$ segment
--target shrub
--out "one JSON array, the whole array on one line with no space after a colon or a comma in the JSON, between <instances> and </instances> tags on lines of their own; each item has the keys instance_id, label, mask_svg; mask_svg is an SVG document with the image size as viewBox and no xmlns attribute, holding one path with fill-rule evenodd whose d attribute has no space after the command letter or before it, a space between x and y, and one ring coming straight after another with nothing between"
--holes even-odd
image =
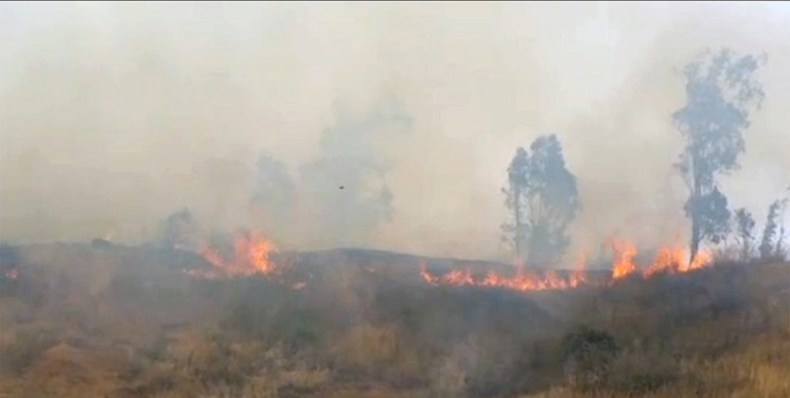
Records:
<instances>
[{"instance_id":1,"label":"shrub","mask_svg":"<svg viewBox=\"0 0 790 398\"><path fill-rule=\"evenodd\" d=\"M571 386L581 389L587 389L601 385L607 378L611 364L617 353L617 347L613 336L606 332L584 327L565 336L562 343L564 369L567 380Z\"/></svg>"}]
</instances>

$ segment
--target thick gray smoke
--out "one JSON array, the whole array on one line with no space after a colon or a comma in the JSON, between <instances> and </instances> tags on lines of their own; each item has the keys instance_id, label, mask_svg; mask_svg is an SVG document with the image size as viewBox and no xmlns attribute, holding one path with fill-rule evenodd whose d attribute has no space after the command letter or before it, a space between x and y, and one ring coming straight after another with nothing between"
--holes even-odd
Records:
<instances>
[{"instance_id":1,"label":"thick gray smoke","mask_svg":"<svg viewBox=\"0 0 790 398\"><path fill-rule=\"evenodd\" d=\"M380 150L393 138L398 139L411 125L411 119L395 103L381 105L359 120L350 115L340 114L336 126L326 129L321 139L321 153L319 158L300 167L304 200L316 209L307 223L318 225L318 241L336 245L356 245L368 243L367 237L385 222L391 220L393 211L392 204L393 195L387 184L386 176L392 166L386 158L386 151Z\"/></svg>"},{"instance_id":2,"label":"thick gray smoke","mask_svg":"<svg viewBox=\"0 0 790 398\"><path fill-rule=\"evenodd\" d=\"M297 208L296 201L298 197L295 184L287 167L271 155L265 153L259 159L256 165L256 177L251 200L251 211L254 218L260 223L258 227L269 232L273 238L281 240L290 236L295 230L293 226Z\"/></svg>"},{"instance_id":3,"label":"thick gray smoke","mask_svg":"<svg viewBox=\"0 0 790 398\"><path fill-rule=\"evenodd\" d=\"M734 207L747 207L759 223L790 181L789 126L790 90L790 35L790 7L785 3L609 4L334 3L328 4L2 3L0 11L0 167L0 239L13 242L81 240L104 237L127 242L151 241L168 215L186 207L205 229L220 231L241 227L266 229L291 248L354 244L440 256L491 258L506 256L506 248L499 244L499 225L508 218L499 189L506 184L506 168L515 149L553 131L563 143L568 168L576 175L583 208L572 224L570 253L596 250L604 238L623 234L644 243L684 242L688 227L683 212L686 189L671 167L684 144L670 117L684 103L682 68L701 50L728 47L741 54L767 54L767 62L757 73L767 96L746 134L741 169L722 179L722 189ZM404 129L400 122L365 128L382 109L381 98L396 98L411 122L407 134L364 131Z\"/></svg>"},{"instance_id":4,"label":"thick gray smoke","mask_svg":"<svg viewBox=\"0 0 790 398\"><path fill-rule=\"evenodd\" d=\"M386 151L382 151L392 139L399 139L411 127L411 120L399 107L396 102L389 101L379 104L372 110L363 115L348 114L338 108L336 124L325 129L320 141L321 149L319 157L298 167L299 180L295 183L284 164L267 155L262 156L258 162L255 190L251 200L255 217L264 220L263 229L271 232L279 241L307 243L314 247L366 245L370 243L368 238L375 230L391 220L393 195L385 179L392 165L387 160Z\"/></svg>"}]
</instances>

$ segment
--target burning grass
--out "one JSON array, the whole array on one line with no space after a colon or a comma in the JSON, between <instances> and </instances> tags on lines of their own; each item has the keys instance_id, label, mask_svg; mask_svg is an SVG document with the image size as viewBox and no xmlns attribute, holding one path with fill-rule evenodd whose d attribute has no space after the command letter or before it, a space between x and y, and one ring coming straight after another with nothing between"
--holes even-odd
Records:
<instances>
[{"instance_id":1,"label":"burning grass","mask_svg":"<svg viewBox=\"0 0 790 398\"><path fill-rule=\"evenodd\" d=\"M236 258L257 271L211 279L192 277L182 269L214 270L218 267L191 253L142 247L67 245L19 248L16 279L3 278L0 302L0 394L7 396L114 396L119 397L260 396L412 396L416 397L455 396L788 396L790 389L783 376L790 372L790 273L790 264L735 264L694 268L659 250L655 263L639 264L636 256L630 257L638 272L614 282L589 270L576 290L557 282L558 290L532 281L569 281L575 273L522 270L522 274L486 266L368 251L335 251L315 253L268 253L269 268L255 266L254 245L239 244L226 254L225 261ZM610 355L575 355L587 361L585 367L570 367L564 336L573 334L581 324L615 343ZM437 278L457 270L481 269L459 278L473 283L441 287L426 282L425 271L443 269L427 275ZM667 258L679 264L649 271ZM592 381L583 386L568 382L570 378ZM579 372L591 372L596 377L580 378Z\"/></svg>"},{"instance_id":2,"label":"burning grass","mask_svg":"<svg viewBox=\"0 0 790 398\"><path fill-rule=\"evenodd\" d=\"M537 291L575 288L586 285L594 285L602 283L600 279L590 278L583 265L588 262L585 258L575 271L563 271L530 269L518 264L513 275L504 275L491 270L484 273L476 272L469 268L451 270L441 274L432 273L425 264L421 265L420 272L424 280L433 285L472 286L502 288L520 291ZM613 257L612 265L606 267L612 270L610 283L636 276L648 278L664 273L684 273L713 265L711 253L703 250L699 252L693 261L688 261L689 253L681 247L663 247L659 249L654 261L648 264L640 264L636 261L639 251L634 243L626 240L618 239L611 242Z\"/></svg>"}]
</instances>

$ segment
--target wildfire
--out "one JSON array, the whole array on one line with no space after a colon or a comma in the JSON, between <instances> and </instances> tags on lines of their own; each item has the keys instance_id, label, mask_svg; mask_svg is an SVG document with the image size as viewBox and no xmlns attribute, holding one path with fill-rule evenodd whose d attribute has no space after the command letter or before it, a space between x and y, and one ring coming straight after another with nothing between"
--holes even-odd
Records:
<instances>
[{"instance_id":1,"label":"wildfire","mask_svg":"<svg viewBox=\"0 0 790 398\"><path fill-rule=\"evenodd\" d=\"M427 268L425 264L421 265L420 273L423 279L433 285L474 286L497 287L523 291L536 291L552 289L566 289L593 283L588 280L585 272L586 258L582 258L579 262L577 269L564 278L557 271L549 270L544 272L534 271L526 272L522 266L517 266L517 270L514 276L503 276L491 271L482 276L474 274L471 269L455 269L440 275L432 274ZM667 247L660 249L654 261L646 266L640 266L636 260L639 252L635 244L627 240L620 239L611 241L611 246L614 252L614 258L612 266L612 280L616 281L627 277L636 275L646 278L662 272L675 273L683 273L702 268L711 264L712 256L710 252L703 250L698 253L693 262L688 263L688 251L681 247Z\"/></svg>"},{"instance_id":2,"label":"wildfire","mask_svg":"<svg viewBox=\"0 0 790 398\"><path fill-rule=\"evenodd\" d=\"M552 289L564 289L578 286L585 282L584 273L580 271L573 272L569 277L565 278L559 275L554 271L547 271L544 276L537 272L525 272L521 266L513 277L502 276L492 271L487 272L484 277L475 277L470 269L453 270L442 275L435 275L429 272L425 264L423 264L420 271L423 278L431 284L438 285L473 286L499 287L522 291L534 291Z\"/></svg>"},{"instance_id":3,"label":"wildfire","mask_svg":"<svg viewBox=\"0 0 790 398\"><path fill-rule=\"evenodd\" d=\"M269 259L269 255L276 248L271 242L259 234L246 232L237 234L233 243L233 252L230 259L226 259L218 249L208 246L200 251L200 255L207 261L221 270L228 275L251 275L256 273L260 273L264 275L269 275L277 271L275 264Z\"/></svg>"},{"instance_id":4,"label":"wildfire","mask_svg":"<svg viewBox=\"0 0 790 398\"><path fill-rule=\"evenodd\" d=\"M638 252L635 245L629 241L616 241L613 245L616 260L613 266L613 279L616 280L624 278L640 272L643 277L650 277L656 274L664 272L671 273L683 273L698 269L703 268L711 264L712 256L709 251L702 250L697 253L693 262L689 263L689 252L680 246L666 247L660 249L653 262L644 267L638 267L634 260Z\"/></svg>"},{"instance_id":5,"label":"wildfire","mask_svg":"<svg viewBox=\"0 0 790 398\"><path fill-rule=\"evenodd\" d=\"M633 243L623 240L614 240L612 243L612 247L615 253L615 261L612 268L613 270L613 279L620 279L629 276L638 270L634 260L638 252L637 248Z\"/></svg>"},{"instance_id":6,"label":"wildfire","mask_svg":"<svg viewBox=\"0 0 790 398\"><path fill-rule=\"evenodd\" d=\"M587 262L586 256L582 256L577 262L577 271L529 270L519 264L514 274L506 276L490 271L483 273L474 272L470 269L454 269L442 274L431 273L423 262L420 269L420 274L424 280L433 285L471 286L505 288L520 291L537 291L553 289L566 289L593 284L585 270ZM196 277L213 278L259 274L281 280L282 267L278 267L270 260L270 255L275 249L274 244L260 234L245 232L235 235L231 254L226 254L214 247L208 246L198 252L204 259L216 267L216 270L191 270L186 273ZM639 251L633 242L623 239L617 239L610 242L614 255L612 266L612 282L631 276L650 277L659 273L684 273L711 265L712 255L707 250L700 251L692 262L688 261L688 251L680 246L669 246L660 249L652 263L640 265L637 261ZM298 290L306 286L306 282L292 281L288 285ZM375 271L368 267L369 272Z\"/></svg>"}]
</instances>

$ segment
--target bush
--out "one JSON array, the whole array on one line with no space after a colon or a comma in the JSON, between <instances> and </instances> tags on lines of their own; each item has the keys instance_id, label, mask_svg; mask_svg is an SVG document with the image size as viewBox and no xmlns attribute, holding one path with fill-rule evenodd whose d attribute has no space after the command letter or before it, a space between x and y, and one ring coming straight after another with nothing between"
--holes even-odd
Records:
<instances>
[{"instance_id":1,"label":"bush","mask_svg":"<svg viewBox=\"0 0 790 398\"><path fill-rule=\"evenodd\" d=\"M613 336L606 332L584 327L568 334L563 339L562 346L565 375L569 384L574 387L582 390L602 385L608 376L611 364L617 353L617 347Z\"/></svg>"}]
</instances>

